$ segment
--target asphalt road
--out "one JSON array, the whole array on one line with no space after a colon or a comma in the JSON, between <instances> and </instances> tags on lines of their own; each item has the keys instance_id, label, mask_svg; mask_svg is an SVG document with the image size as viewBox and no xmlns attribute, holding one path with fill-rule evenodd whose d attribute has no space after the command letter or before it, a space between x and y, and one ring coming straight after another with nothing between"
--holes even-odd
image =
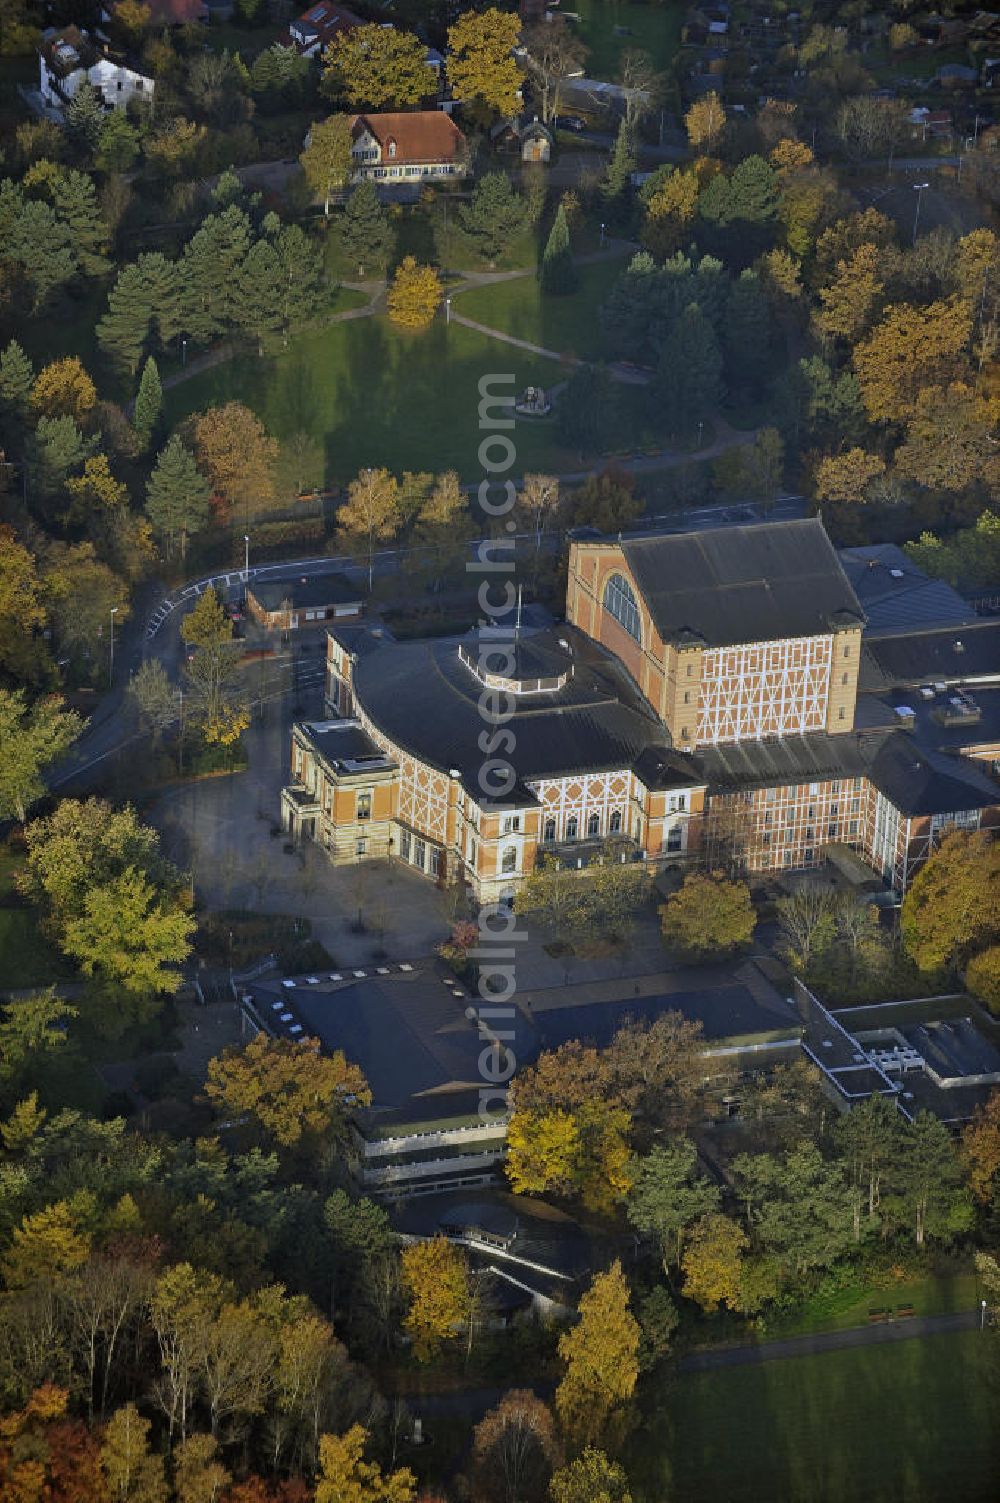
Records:
<instances>
[{"instance_id":1,"label":"asphalt road","mask_svg":"<svg viewBox=\"0 0 1000 1503\"><path fill-rule=\"evenodd\" d=\"M977 1328L981 1319L979 1309L933 1316L899 1319L857 1327L785 1338L761 1343L718 1348L687 1354L678 1365L681 1372L697 1372L735 1366L744 1366L837 1350L852 1349L928 1337Z\"/></svg>"},{"instance_id":2,"label":"asphalt road","mask_svg":"<svg viewBox=\"0 0 1000 1503\"><path fill-rule=\"evenodd\" d=\"M132 619L117 640L115 685L96 705L85 729L65 759L53 769L47 781L50 788L78 792L100 779L104 763L118 751L143 740L127 695L128 678L146 657L159 659L172 679L178 680L183 658L179 629L181 620L207 585L217 583L230 601L241 598L246 587L243 570L235 568L192 582L158 601L147 591L136 601ZM747 505L718 505L647 516L643 524L674 531L733 525L760 520L757 507ZM251 566L250 579L297 580L341 571L364 581L368 569L346 554ZM379 550L373 563L376 576L384 576L405 567L421 550L407 547ZM803 516L803 498L791 495L780 499L769 511L771 520ZM663 457L652 456L631 463L636 472L664 468ZM550 550L560 547L562 532L543 534L542 546ZM563 479L585 479L590 470ZM470 560L475 557L479 542L470 545ZM520 534L522 540L530 540L532 534Z\"/></svg>"}]
</instances>

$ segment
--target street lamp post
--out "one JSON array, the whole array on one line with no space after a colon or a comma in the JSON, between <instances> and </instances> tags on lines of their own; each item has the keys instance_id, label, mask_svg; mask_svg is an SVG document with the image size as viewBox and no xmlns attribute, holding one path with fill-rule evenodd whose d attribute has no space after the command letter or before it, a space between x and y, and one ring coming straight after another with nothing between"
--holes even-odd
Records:
<instances>
[{"instance_id":1,"label":"street lamp post","mask_svg":"<svg viewBox=\"0 0 1000 1503\"><path fill-rule=\"evenodd\" d=\"M115 617L118 611L119 607L115 606L110 609L110 638L109 661L109 687L113 687L114 667L114 633Z\"/></svg>"},{"instance_id":2,"label":"street lamp post","mask_svg":"<svg viewBox=\"0 0 1000 1503\"><path fill-rule=\"evenodd\" d=\"M183 336L181 341L182 349L182 368L186 368L186 358L187 338Z\"/></svg>"},{"instance_id":3,"label":"street lamp post","mask_svg":"<svg viewBox=\"0 0 1000 1503\"><path fill-rule=\"evenodd\" d=\"M605 223L601 221L600 228L600 246L603 248L605 244Z\"/></svg>"},{"instance_id":4,"label":"street lamp post","mask_svg":"<svg viewBox=\"0 0 1000 1503\"><path fill-rule=\"evenodd\" d=\"M446 318L446 325L451 323L450 322L451 297L449 296L445 298Z\"/></svg>"},{"instance_id":5,"label":"street lamp post","mask_svg":"<svg viewBox=\"0 0 1000 1503\"><path fill-rule=\"evenodd\" d=\"M244 581L245 585L248 584L249 572L249 543L250 541L249 534L244 534L245 554Z\"/></svg>"},{"instance_id":6,"label":"street lamp post","mask_svg":"<svg viewBox=\"0 0 1000 1503\"><path fill-rule=\"evenodd\" d=\"M987 1307L987 1301L984 1297L981 1301L981 1316L980 1327L981 1331L985 1329L985 1323Z\"/></svg>"},{"instance_id":7,"label":"street lamp post","mask_svg":"<svg viewBox=\"0 0 1000 1503\"><path fill-rule=\"evenodd\" d=\"M913 236L913 244L916 244L920 214L922 197L922 192L931 185L927 182L912 185L917 194L917 202L914 221Z\"/></svg>"}]
</instances>

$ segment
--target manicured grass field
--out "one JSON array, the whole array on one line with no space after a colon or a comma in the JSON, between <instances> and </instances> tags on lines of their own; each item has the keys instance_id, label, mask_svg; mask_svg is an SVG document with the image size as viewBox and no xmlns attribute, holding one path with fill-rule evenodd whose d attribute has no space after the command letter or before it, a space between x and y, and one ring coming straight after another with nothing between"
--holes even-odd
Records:
<instances>
[{"instance_id":1,"label":"manicured grass field","mask_svg":"<svg viewBox=\"0 0 1000 1503\"><path fill-rule=\"evenodd\" d=\"M579 268L579 284L576 292L566 296L546 296L542 294L537 277L533 275L506 282L477 287L457 295L452 307L461 314L546 348L588 359L599 359L606 353L598 312L628 263L624 258L584 265Z\"/></svg>"},{"instance_id":2,"label":"manicured grass field","mask_svg":"<svg viewBox=\"0 0 1000 1503\"><path fill-rule=\"evenodd\" d=\"M305 431L324 445L328 484L348 481L364 466L384 466L399 472L405 468L438 472L453 466L469 481L480 477L479 379L485 375L513 375L516 393L530 384L550 386L565 376L558 362L533 357L439 317L428 331L412 335L395 328L382 316L339 324L295 339L288 351L270 360L246 356L220 364L169 391L167 412L172 423L189 413L231 399L248 403L280 440ZM515 476L538 467L576 468L578 460L559 446L553 423L517 423ZM498 384L493 389L498 393L511 389Z\"/></svg>"},{"instance_id":3,"label":"manicured grass field","mask_svg":"<svg viewBox=\"0 0 1000 1503\"><path fill-rule=\"evenodd\" d=\"M923 1278L903 1279L861 1289L851 1288L818 1295L783 1319L779 1317L769 1322L768 1337L856 1327L866 1324L869 1310L911 1305L917 1317L972 1309L977 1304L980 1291L975 1273L967 1272L947 1277L928 1276Z\"/></svg>"},{"instance_id":4,"label":"manicured grass field","mask_svg":"<svg viewBox=\"0 0 1000 1503\"><path fill-rule=\"evenodd\" d=\"M794 1503L984 1503L995 1498L1000 1466L1000 1433L995 1422L995 1366L998 1357L995 1333L965 1332L681 1377L664 1394L661 1406L630 1449L629 1466L636 1503L662 1503L667 1498L696 1503L757 1503L764 1499Z\"/></svg>"},{"instance_id":5,"label":"manicured grass field","mask_svg":"<svg viewBox=\"0 0 1000 1503\"><path fill-rule=\"evenodd\" d=\"M678 49L685 8L678 0L666 0L662 3L616 3L612 0L569 0L565 8L581 16L579 34L590 50L585 65L588 76L608 80L617 79L622 51L629 49L647 51L660 71L669 68Z\"/></svg>"}]
</instances>

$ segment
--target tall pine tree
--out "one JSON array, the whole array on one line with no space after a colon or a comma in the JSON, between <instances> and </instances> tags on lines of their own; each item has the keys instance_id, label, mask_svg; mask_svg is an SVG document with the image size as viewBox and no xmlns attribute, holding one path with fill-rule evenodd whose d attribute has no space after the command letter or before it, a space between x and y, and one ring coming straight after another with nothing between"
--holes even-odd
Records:
<instances>
[{"instance_id":1,"label":"tall pine tree","mask_svg":"<svg viewBox=\"0 0 1000 1503\"><path fill-rule=\"evenodd\" d=\"M56 213L69 231L71 244L84 275L99 276L109 271L109 264L106 254L110 238L108 228L102 217L93 180L85 173L73 170L62 170L51 182L51 194Z\"/></svg>"},{"instance_id":2,"label":"tall pine tree","mask_svg":"<svg viewBox=\"0 0 1000 1503\"><path fill-rule=\"evenodd\" d=\"M0 355L0 406L15 415L22 414L27 410L29 396L34 379L34 371L31 361L17 341L12 339Z\"/></svg>"},{"instance_id":3,"label":"tall pine tree","mask_svg":"<svg viewBox=\"0 0 1000 1503\"><path fill-rule=\"evenodd\" d=\"M239 270L239 299L237 313L239 323L257 338L259 354L263 355L265 334L276 331L282 325L284 309L281 260L275 247L263 237L251 247Z\"/></svg>"},{"instance_id":4,"label":"tall pine tree","mask_svg":"<svg viewBox=\"0 0 1000 1503\"><path fill-rule=\"evenodd\" d=\"M659 407L658 415L664 419L669 430L675 433L689 429L692 424L708 417L722 397L722 358L714 331L697 304L692 303L684 310L664 345L653 392Z\"/></svg>"},{"instance_id":5,"label":"tall pine tree","mask_svg":"<svg viewBox=\"0 0 1000 1503\"><path fill-rule=\"evenodd\" d=\"M543 293L558 295L568 294L575 290L578 280L570 244L569 230L564 207L560 203L545 247L540 273L540 283Z\"/></svg>"},{"instance_id":6,"label":"tall pine tree","mask_svg":"<svg viewBox=\"0 0 1000 1503\"><path fill-rule=\"evenodd\" d=\"M368 270L384 270L390 258L394 236L387 212L380 202L374 183L366 180L357 186L347 200L341 222L341 243L346 254L357 267L359 277L363 278Z\"/></svg>"},{"instance_id":7,"label":"tall pine tree","mask_svg":"<svg viewBox=\"0 0 1000 1503\"><path fill-rule=\"evenodd\" d=\"M97 339L103 350L114 360L133 374L138 368L144 346L149 334L152 311L149 288L138 264L124 266L108 296L108 311L97 324Z\"/></svg>"},{"instance_id":8,"label":"tall pine tree","mask_svg":"<svg viewBox=\"0 0 1000 1503\"><path fill-rule=\"evenodd\" d=\"M141 377L135 404L134 417L134 426L147 448L151 443L160 421L162 410L162 390L157 364L151 355L146 360Z\"/></svg>"},{"instance_id":9,"label":"tall pine tree","mask_svg":"<svg viewBox=\"0 0 1000 1503\"><path fill-rule=\"evenodd\" d=\"M198 469L192 454L184 445L178 435L174 434L159 454L147 486L146 513L155 533L168 552L179 551L182 561L185 555L189 537L205 526L209 519L209 485Z\"/></svg>"},{"instance_id":10,"label":"tall pine tree","mask_svg":"<svg viewBox=\"0 0 1000 1503\"><path fill-rule=\"evenodd\" d=\"M753 271L745 270L731 286L723 329L723 347L727 383L731 389L742 387L757 391L768 374L771 352L771 317L769 304L758 277Z\"/></svg>"},{"instance_id":11,"label":"tall pine tree","mask_svg":"<svg viewBox=\"0 0 1000 1503\"><path fill-rule=\"evenodd\" d=\"M204 344L226 331L236 322L239 309L240 274L251 244L250 222L244 211L233 204L220 214L208 216L185 248L181 271L185 305L184 327L197 343Z\"/></svg>"},{"instance_id":12,"label":"tall pine tree","mask_svg":"<svg viewBox=\"0 0 1000 1503\"><path fill-rule=\"evenodd\" d=\"M631 132L624 117L620 124L612 156L607 169L601 190L606 218L613 225L620 228L626 227L632 215L635 198L632 182L632 175L636 169L636 159Z\"/></svg>"}]
</instances>

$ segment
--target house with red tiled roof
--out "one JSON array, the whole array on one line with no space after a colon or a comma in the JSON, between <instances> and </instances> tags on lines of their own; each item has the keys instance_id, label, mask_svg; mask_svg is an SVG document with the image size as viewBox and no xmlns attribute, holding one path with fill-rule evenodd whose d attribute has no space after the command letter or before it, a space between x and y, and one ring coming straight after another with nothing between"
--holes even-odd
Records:
<instances>
[{"instance_id":1,"label":"house with red tiled roof","mask_svg":"<svg viewBox=\"0 0 1000 1503\"><path fill-rule=\"evenodd\" d=\"M352 121L353 140L352 155L354 163L353 182L369 179L382 183L463 177L468 170L468 147L465 137L447 113L432 111L360 114Z\"/></svg>"},{"instance_id":2,"label":"house with red tiled roof","mask_svg":"<svg viewBox=\"0 0 1000 1503\"><path fill-rule=\"evenodd\" d=\"M328 0L319 0L289 24L288 43L302 55L308 57L321 55L328 44L340 34L349 32L364 24L360 17L345 7Z\"/></svg>"}]
</instances>

